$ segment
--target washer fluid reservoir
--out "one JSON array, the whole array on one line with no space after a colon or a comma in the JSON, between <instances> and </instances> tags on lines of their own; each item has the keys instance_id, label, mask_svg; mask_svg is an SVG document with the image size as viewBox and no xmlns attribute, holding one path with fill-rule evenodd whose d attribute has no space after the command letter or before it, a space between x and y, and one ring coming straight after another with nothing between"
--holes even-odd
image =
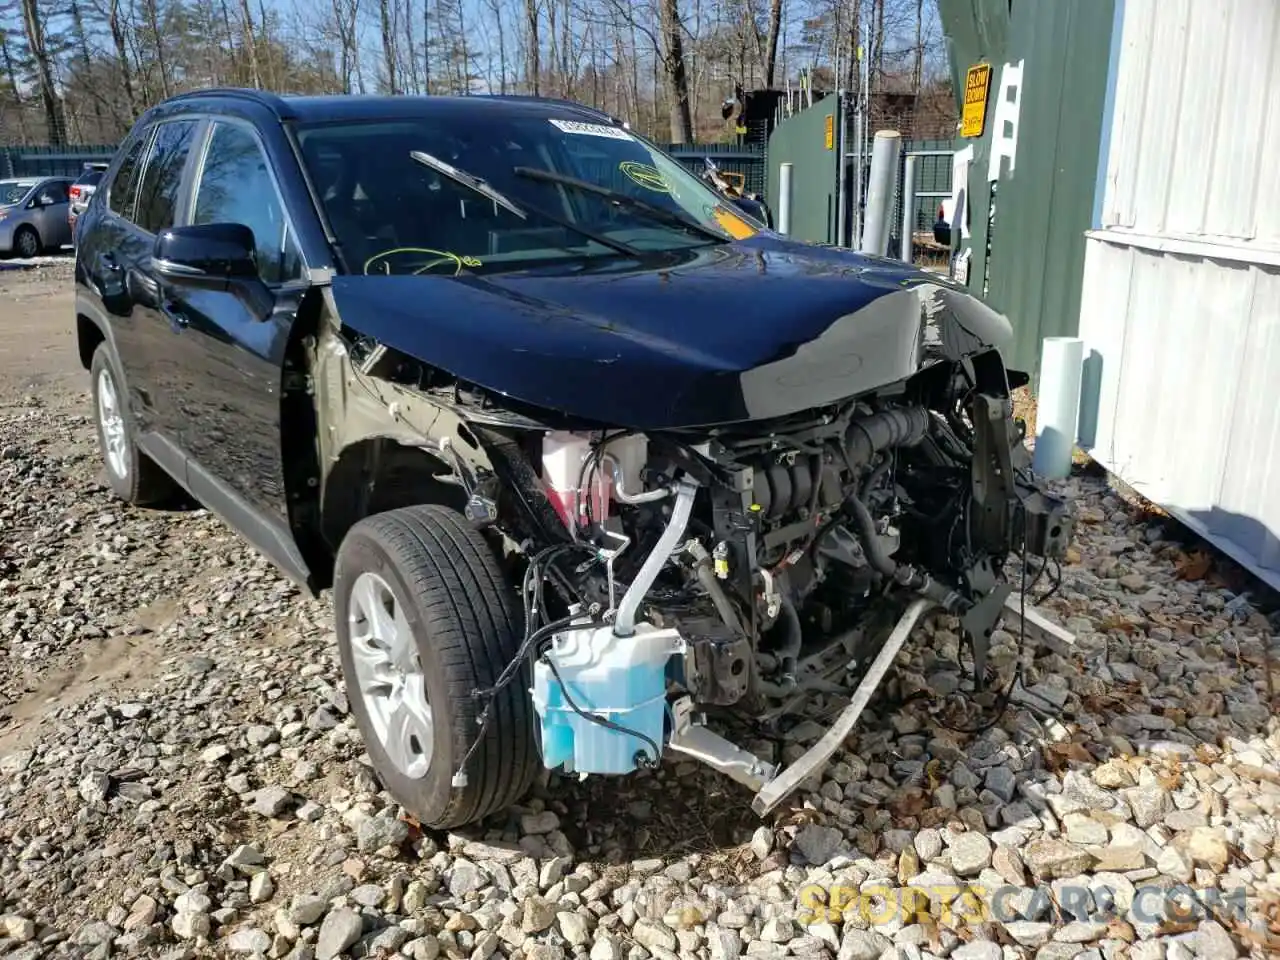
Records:
<instances>
[{"instance_id":1,"label":"washer fluid reservoir","mask_svg":"<svg viewBox=\"0 0 1280 960\"><path fill-rule=\"evenodd\" d=\"M544 658L553 662L560 679L542 659L535 664L532 698L540 718L542 754L545 766L579 773L624 774L637 770L637 755L658 763L653 747L664 747L666 713L666 665L671 656L684 653L685 643L677 631L640 622L630 638L617 637L610 625L558 633ZM583 711L632 731L627 733L589 720L573 709L571 702Z\"/></svg>"}]
</instances>

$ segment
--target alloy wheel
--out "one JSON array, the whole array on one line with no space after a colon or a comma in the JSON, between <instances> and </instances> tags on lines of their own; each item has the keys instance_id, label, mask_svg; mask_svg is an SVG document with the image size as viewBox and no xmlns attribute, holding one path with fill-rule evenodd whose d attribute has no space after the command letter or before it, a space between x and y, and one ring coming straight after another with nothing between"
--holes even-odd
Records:
<instances>
[{"instance_id":1,"label":"alloy wheel","mask_svg":"<svg viewBox=\"0 0 1280 960\"><path fill-rule=\"evenodd\" d=\"M432 708L427 701L425 679L413 634L406 617L406 609L387 582L378 574L366 571L360 574L352 585L348 610L349 638L358 687L353 693L363 701L374 734L389 760L402 775L415 779L425 776L430 766L434 744L434 724Z\"/></svg>"},{"instance_id":2,"label":"alloy wheel","mask_svg":"<svg viewBox=\"0 0 1280 960\"><path fill-rule=\"evenodd\" d=\"M127 478L129 471L127 441L123 416L117 391L109 370L104 369L99 373L97 385L98 413L103 440L105 457L112 472L120 479Z\"/></svg>"}]
</instances>

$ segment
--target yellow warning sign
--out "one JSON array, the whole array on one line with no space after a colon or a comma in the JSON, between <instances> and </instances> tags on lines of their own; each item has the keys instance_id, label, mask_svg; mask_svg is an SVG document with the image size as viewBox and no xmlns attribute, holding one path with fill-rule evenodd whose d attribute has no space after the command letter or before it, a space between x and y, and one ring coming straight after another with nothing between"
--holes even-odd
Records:
<instances>
[{"instance_id":1,"label":"yellow warning sign","mask_svg":"<svg viewBox=\"0 0 1280 960\"><path fill-rule=\"evenodd\" d=\"M831 150L834 148L834 116L830 114L825 117L825 150Z\"/></svg>"},{"instance_id":2,"label":"yellow warning sign","mask_svg":"<svg viewBox=\"0 0 1280 960\"><path fill-rule=\"evenodd\" d=\"M981 63L972 66L967 70L961 126L961 136L965 138L974 138L982 136L985 123L985 116L991 73L991 64Z\"/></svg>"}]
</instances>

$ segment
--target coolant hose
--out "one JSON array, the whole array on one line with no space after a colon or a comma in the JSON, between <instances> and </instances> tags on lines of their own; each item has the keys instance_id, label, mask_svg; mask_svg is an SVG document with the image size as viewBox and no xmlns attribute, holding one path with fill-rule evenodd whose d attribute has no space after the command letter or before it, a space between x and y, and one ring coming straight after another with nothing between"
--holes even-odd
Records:
<instances>
[{"instance_id":1,"label":"coolant hose","mask_svg":"<svg viewBox=\"0 0 1280 960\"><path fill-rule=\"evenodd\" d=\"M889 578L894 578L898 570L898 565L885 551L882 545L871 514L864 502L856 496L851 496L845 502L845 510L850 514L856 528L857 535L869 563L878 572Z\"/></svg>"},{"instance_id":2,"label":"coolant hose","mask_svg":"<svg viewBox=\"0 0 1280 960\"><path fill-rule=\"evenodd\" d=\"M963 601L958 593L925 573L909 565L896 563L884 550L875 527L874 520L864 502L852 495L845 503L845 509L851 516L856 527L856 533L869 563L875 570L904 587L917 591L947 609L953 610Z\"/></svg>"},{"instance_id":3,"label":"coolant hose","mask_svg":"<svg viewBox=\"0 0 1280 960\"><path fill-rule=\"evenodd\" d=\"M689 521L697 488L697 483L685 477L675 485L675 501L668 524L620 601L614 624L614 634L619 637L629 637L634 635L636 614L641 603L683 536Z\"/></svg>"},{"instance_id":4,"label":"coolant hose","mask_svg":"<svg viewBox=\"0 0 1280 960\"><path fill-rule=\"evenodd\" d=\"M928 410L922 407L911 407L903 409L893 409L852 420L845 436L845 450L850 466L869 464L877 453L893 447L913 446L921 442L929 430L931 419Z\"/></svg>"},{"instance_id":5,"label":"coolant hose","mask_svg":"<svg viewBox=\"0 0 1280 960\"><path fill-rule=\"evenodd\" d=\"M610 469L613 480L613 496L623 503L633 505L654 502L668 497L672 492L670 488L663 487L654 490L634 493L627 490L624 485L625 481L621 466L616 458L610 454L605 453L600 461Z\"/></svg>"},{"instance_id":6,"label":"coolant hose","mask_svg":"<svg viewBox=\"0 0 1280 960\"><path fill-rule=\"evenodd\" d=\"M703 545L696 540L690 540L685 549L694 558L694 569L699 582L712 600L726 626L737 636L742 636L744 632L736 611L720 583L715 575L711 556Z\"/></svg>"},{"instance_id":7,"label":"coolant hose","mask_svg":"<svg viewBox=\"0 0 1280 960\"><path fill-rule=\"evenodd\" d=\"M801 622L795 606L790 598L785 596L781 598L780 620L786 632L786 643L777 654L784 676L794 683L794 677L803 639Z\"/></svg>"}]
</instances>

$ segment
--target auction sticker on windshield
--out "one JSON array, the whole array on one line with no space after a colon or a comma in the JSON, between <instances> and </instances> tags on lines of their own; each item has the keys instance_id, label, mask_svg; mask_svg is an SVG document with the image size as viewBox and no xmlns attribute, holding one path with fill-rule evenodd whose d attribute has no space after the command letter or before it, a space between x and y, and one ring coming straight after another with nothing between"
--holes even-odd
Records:
<instances>
[{"instance_id":1,"label":"auction sticker on windshield","mask_svg":"<svg viewBox=\"0 0 1280 960\"><path fill-rule=\"evenodd\" d=\"M602 124L595 124L576 121L568 121L551 118L549 122L564 132L581 135L596 136L629 141L634 139L630 134L619 128Z\"/></svg>"}]
</instances>

